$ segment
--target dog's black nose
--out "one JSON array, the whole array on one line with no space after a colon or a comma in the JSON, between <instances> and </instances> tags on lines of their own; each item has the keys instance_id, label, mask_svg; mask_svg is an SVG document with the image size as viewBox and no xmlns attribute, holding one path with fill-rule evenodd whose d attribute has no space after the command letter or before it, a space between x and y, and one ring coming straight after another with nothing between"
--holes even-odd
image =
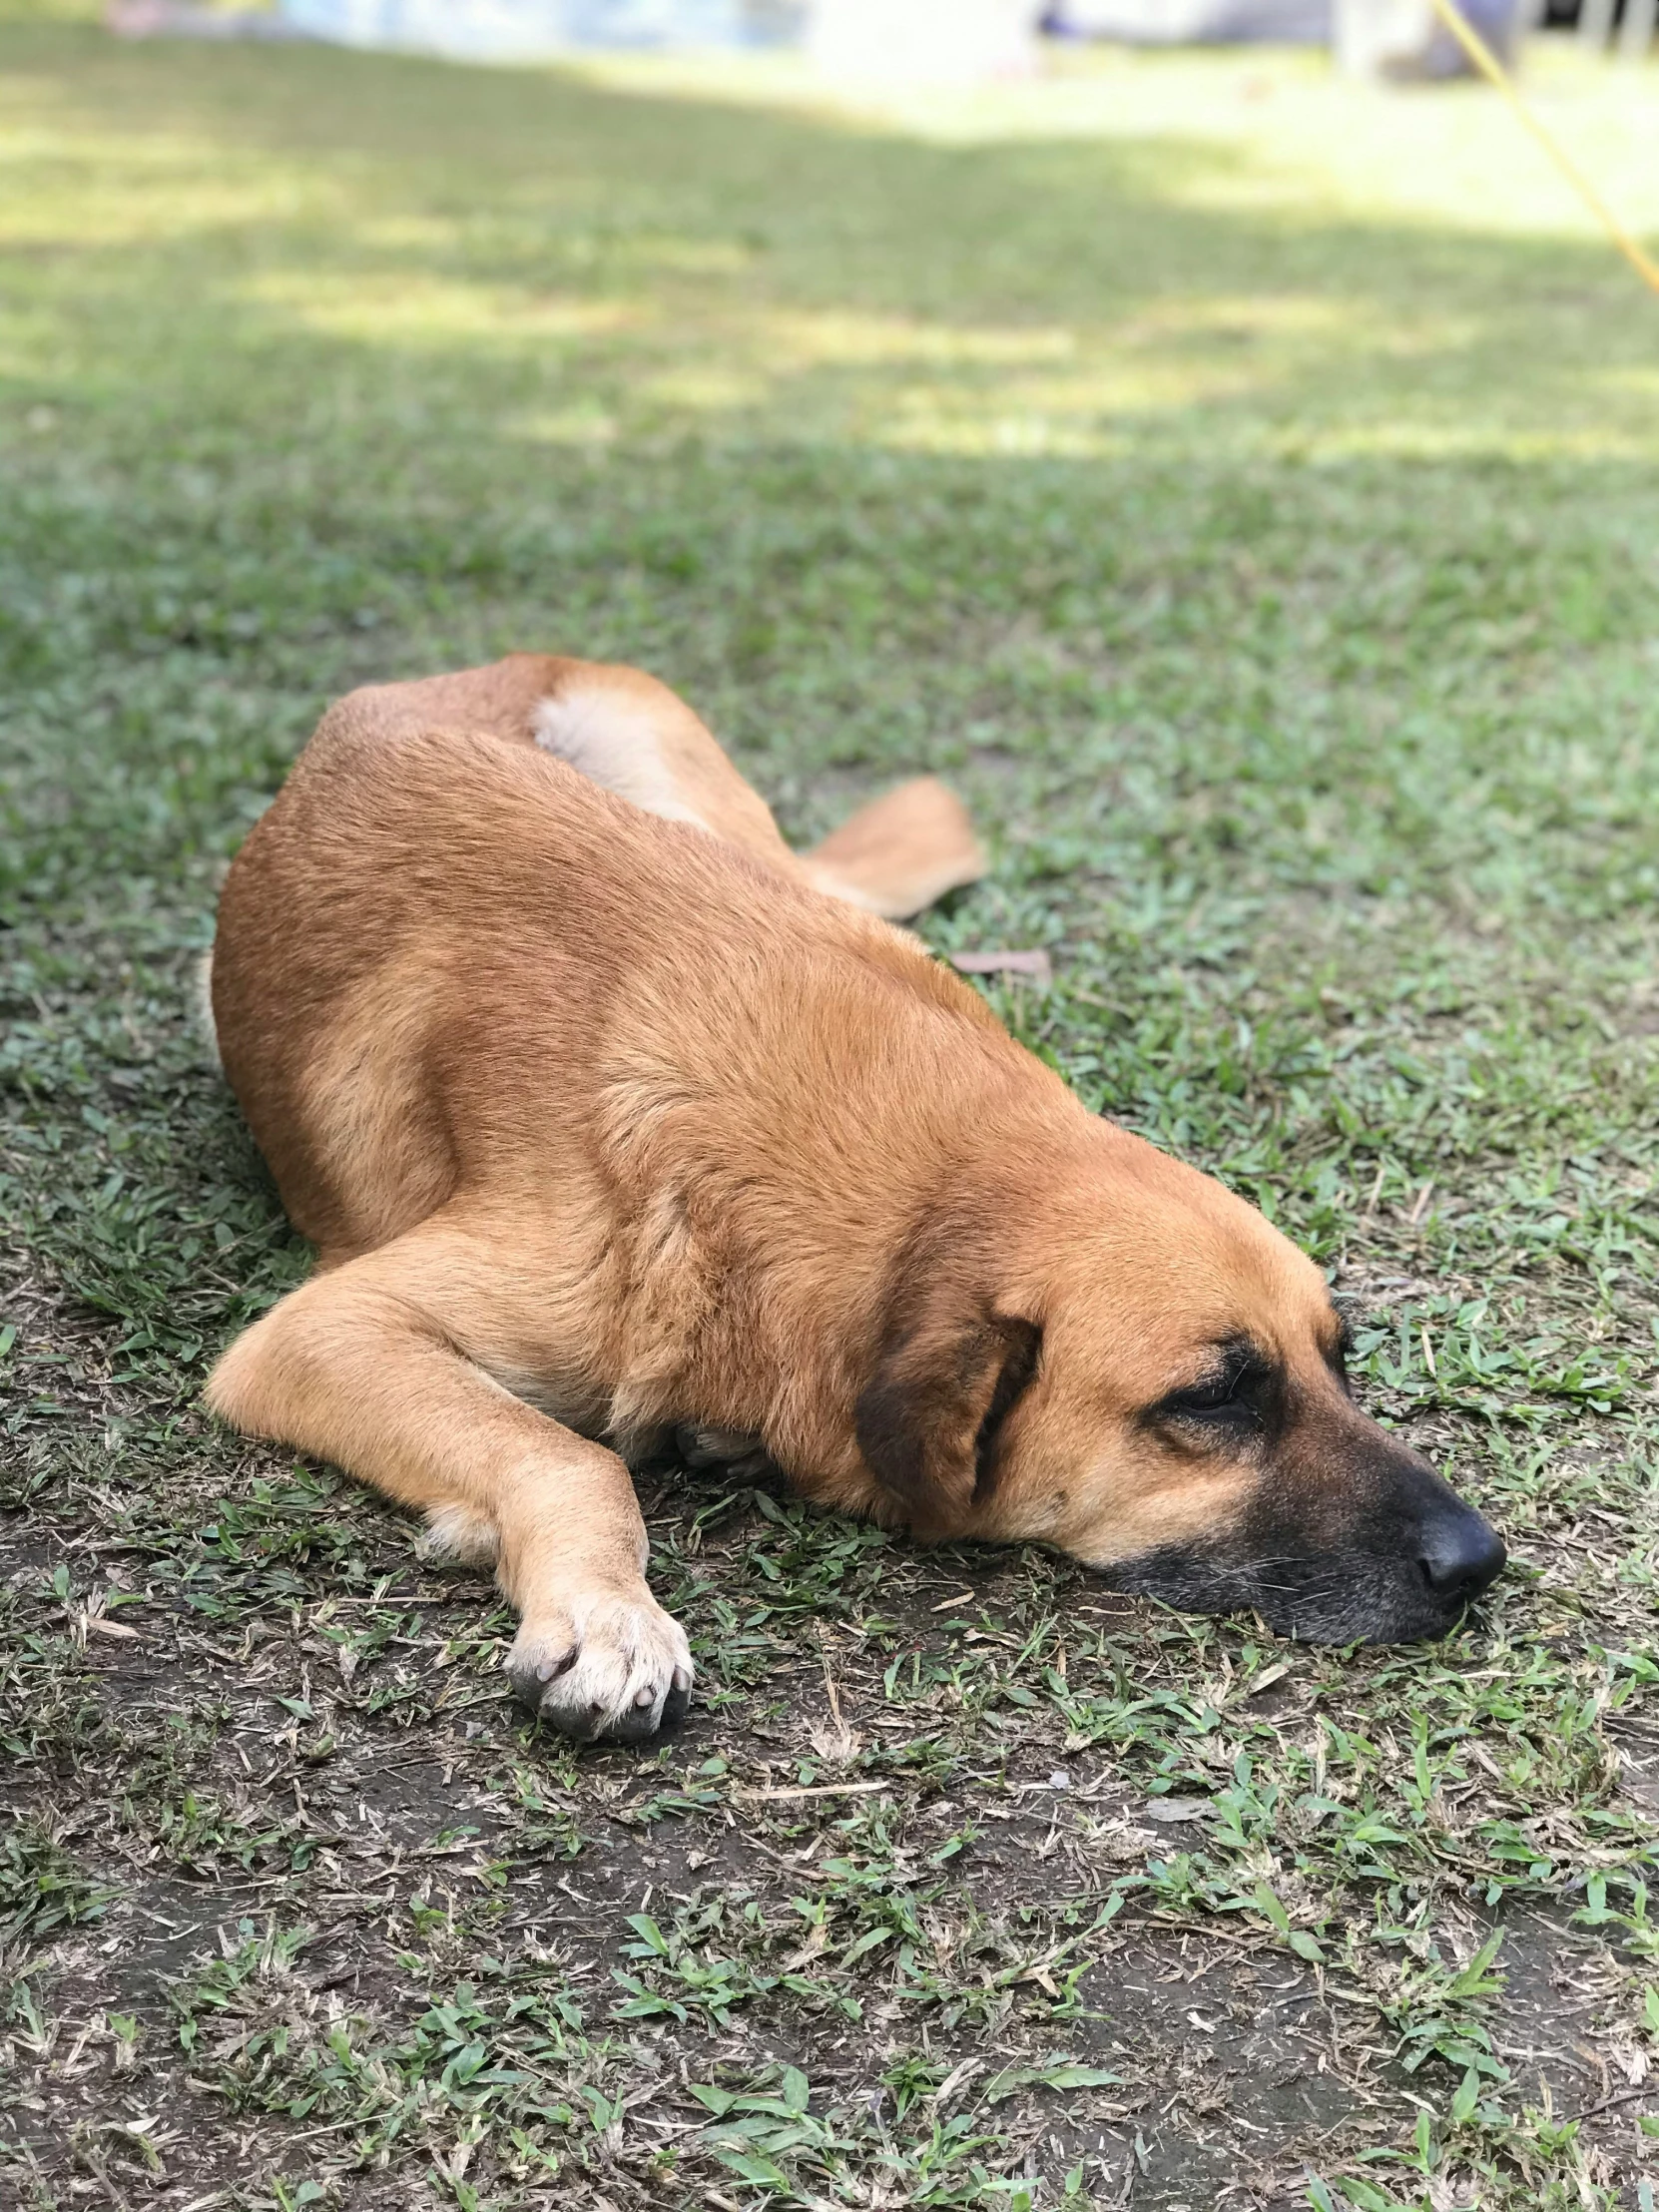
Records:
<instances>
[{"instance_id":1,"label":"dog's black nose","mask_svg":"<svg viewBox=\"0 0 1659 2212\"><path fill-rule=\"evenodd\" d=\"M1473 1601L1492 1583L1506 1562L1506 1547L1481 1514L1466 1508L1456 1513L1439 1516L1424 1529L1419 1562L1428 1586L1435 1595L1451 1603L1466 1604Z\"/></svg>"}]
</instances>

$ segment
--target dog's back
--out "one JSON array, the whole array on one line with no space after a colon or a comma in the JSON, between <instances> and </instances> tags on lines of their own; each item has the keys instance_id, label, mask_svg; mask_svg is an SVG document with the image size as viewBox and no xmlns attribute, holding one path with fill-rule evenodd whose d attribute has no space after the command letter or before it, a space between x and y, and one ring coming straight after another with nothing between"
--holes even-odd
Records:
<instances>
[{"instance_id":1,"label":"dog's back","mask_svg":"<svg viewBox=\"0 0 1659 2212\"><path fill-rule=\"evenodd\" d=\"M740 838L707 832L696 808L657 818L524 737L548 698L548 665L524 656L482 695L459 696L468 678L360 691L334 706L233 865L222 896L213 981L214 1018L224 1065L295 1224L331 1264L401 1234L504 1159L572 1160L592 1147L595 1090L626 1083L633 1036L678 1059L678 1080L740 1097L765 1090L771 1044L755 1005L797 1009L810 972L818 974L820 1008L837 997L825 971L849 960L983 1028L982 1001L893 930L806 886L780 838L786 865L774 864L764 828ZM721 975L772 970L775 988L743 993L752 1018L736 1022Z\"/></svg>"}]
</instances>

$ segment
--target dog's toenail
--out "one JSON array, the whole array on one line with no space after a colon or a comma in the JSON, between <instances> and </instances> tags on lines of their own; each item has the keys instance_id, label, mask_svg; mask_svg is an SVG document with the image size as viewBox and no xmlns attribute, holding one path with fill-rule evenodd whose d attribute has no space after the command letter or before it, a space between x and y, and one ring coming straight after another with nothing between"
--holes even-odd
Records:
<instances>
[{"instance_id":1,"label":"dog's toenail","mask_svg":"<svg viewBox=\"0 0 1659 2212\"><path fill-rule=\"evenodd\" d=\"M690 1690L691 1678L686 1669L676 1667L672 1678L674 1691L683 1694Z\"/></svg>"},{"instance_id":2,"label":"dog's toenail","mask_svg":"<svg viewBox=\"0 0 1659 2212\"><path fill-rule=\"evenodd\" d=\"M637 1694L634 1702L636 1709L642 1710L648 1708L654 1701L654 1692L648 1688L644 1688Z\"/></svg>"}]
</instances>

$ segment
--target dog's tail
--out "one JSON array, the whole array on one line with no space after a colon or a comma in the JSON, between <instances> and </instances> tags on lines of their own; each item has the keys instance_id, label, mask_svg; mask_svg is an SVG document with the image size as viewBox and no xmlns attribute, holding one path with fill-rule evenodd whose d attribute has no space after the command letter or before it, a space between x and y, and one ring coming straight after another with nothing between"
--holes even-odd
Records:
<instances>
[{"instance_id":1,"label":"dog's tail","mask_svg":"<svg viewBox=\"0 0 1659 2212\"><path fill-rule=\"evenodd\" d=\"M930 777L911 780L861 808L819 845L798 857L801 870L818 889L891 920L911 917L950 890L977 880L985 871L985 860L963 804L943 783Z\"/></svg>"}]
</instances>

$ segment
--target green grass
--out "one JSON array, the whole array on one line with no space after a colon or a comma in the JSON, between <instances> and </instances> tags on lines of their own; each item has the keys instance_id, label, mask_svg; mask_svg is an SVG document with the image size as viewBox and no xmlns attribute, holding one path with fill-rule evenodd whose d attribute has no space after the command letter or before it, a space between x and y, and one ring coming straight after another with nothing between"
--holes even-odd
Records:
<instances>
[{"instance_id":1,"label":"green grass","mask_svg":"<svg viewBox=\"0 0 1659 2212\"><path fill-rule=\"evenodd\" d=\"M786 73L491 74L317 52L121 47L38 11L0 24L0 613L6 766L0 813L0 1472L5 1509L0 2196L27 2207L957 2206L1646 2208L1659 2144L1655 1542L1659 1224L1659 317L1499 110L1473 94L1375 104L1279 57L1107 62L1057 83L860 119L830 113ZM933 1553L672 1468L646 1483L658 1588L692 1630L703 1695L684 1734L643 1757L540 1740L507 1701L494 1594L421 1565L404 1523L337 1477L212 1430L196 1398L212 1351L304 1269L186 1010L220 870L330 694L526 645L636 660L694 699L803 838L902 770L938 768L970 795L995 850L992 877L925 925L939 946L1049 945L1057 982L997 1003L1097 1103L1242 1187L1321 1257L1358 1318L1363 1389L1504 1526L1515 1563L1480 1620L1439 1648L1335 1655L1121 1601L1044 1555ZM1545 69L1544 103L1637 222L1659 222L1649 76Z\"/></svg>"}]
</instances>

